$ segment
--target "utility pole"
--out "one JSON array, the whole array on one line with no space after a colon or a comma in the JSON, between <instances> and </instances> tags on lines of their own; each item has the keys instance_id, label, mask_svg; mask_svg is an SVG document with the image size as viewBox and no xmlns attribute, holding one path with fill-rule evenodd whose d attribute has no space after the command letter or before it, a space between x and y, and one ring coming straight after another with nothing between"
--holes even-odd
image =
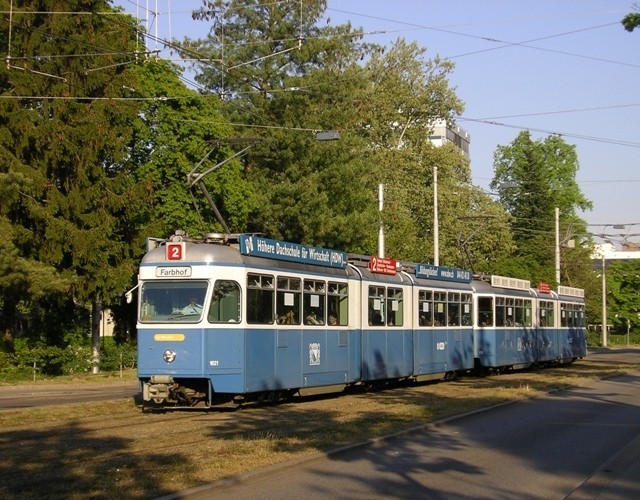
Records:
<instances>
[{"instance_id":1,"label":"utility pole","mask_svg":"<svg viewBox=\"0 0 640 500\"><path fill-rule=\"evenodd\" d=\"M603 348L608 346L607 316L607 311L606 288L606 278L605 274L606 262L604 252L602 258L602 267L601 271L602 279L602 322L603 344Z\"/></svg>"},{"instance_id":2,"label":"utility pole","mask_svg":"<svg viewBox=\"0 0 640 500\"><path fill-rule=\"evenodd\" d=\"M434 228L433 232L434 236L434 265L439 267L439 232L438 199L438 167L434 165L433 170L433 177L434 199L433 208L434 214Z\"/></svg>"},{"instance_id":3,"label":"utility pole","mask_svg":"<svg viewBox=\"0 0 640 500\"><path fill-rule=\"evenodd\" d=\"M383 213L383 207L384 185L379 183L378 190L379 212L379 222L378 245L378 257L384 258L385 254L385 250L384 229L382 211Z\"/></svg>"},{"instance_id":4,"label":"utility pole","mask_svg":"<svg viewBox=\"0 0 640 500\"><path fill-rule=\"evenodd\" d=\"M557 206L555 209L555 279L558 286L560 283L560 240L559 217L559 209Z\"/></svg>"}]
</instances>

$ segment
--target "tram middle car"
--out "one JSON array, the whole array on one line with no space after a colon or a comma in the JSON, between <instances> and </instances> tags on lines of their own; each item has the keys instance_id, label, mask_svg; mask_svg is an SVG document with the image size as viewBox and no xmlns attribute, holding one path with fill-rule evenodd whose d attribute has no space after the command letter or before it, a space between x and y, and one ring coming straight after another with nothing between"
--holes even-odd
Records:
<instances>
[{"instance_id":1,"label":"tram middle car","mask_svg":"<svg viewBox=\"0 0 640 500\"><path fill-rule=\"evenodd\" d=\"M143 405L176 408L259 401L275 401L292 396L340 391L355 384L374 385L402 379L445 379L475 368L501 370L543 362L568 362L587 355L584 328L584 295L581 289L559 287L558 292L530 288L528 282L493 276L491 282L474 279L469 271L423 264L400 263L392 259L351 255L334 250L274 240L254 235L210 235L198 241L178 232L167 240L153 240L139 270L138 353L138 376L142 387Z\"/></svg>"}]
</instances>

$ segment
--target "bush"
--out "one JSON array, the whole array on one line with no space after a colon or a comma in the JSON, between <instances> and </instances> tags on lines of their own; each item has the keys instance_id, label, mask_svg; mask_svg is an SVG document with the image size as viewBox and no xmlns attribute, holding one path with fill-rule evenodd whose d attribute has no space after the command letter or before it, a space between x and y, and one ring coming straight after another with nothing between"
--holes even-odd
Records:
<instances>
[{"instance_id":1,"label":"bush","mask_svg":"<svg viewBox=\"0 0 640 500\"><path fill-rule=\"evenodd\" d=\"M0 374L8 380L32 378L35 363L36 372L42 375L54 376L86 373L92 370L92 347L87 344L86 340L81 343L73 343L64 348L41 345L29 346L26 339L21 338L14 341L14 353L0 352ZM102 338L99 367L100 371L118 371L121 366L126 369L135 368L137 359L137 350L135 344L129 343L117 345L112 338Z\"/></svg>"},{"instance_id":2,"label":"bush","mask_svg":"<svg viewBox=\"0 0 640 500\"><path fill-rule=\"evenodd\" d=\"M116 344L113 338L109 337L105 337L100 348L100 362L99 366L101 371L118 371L122 365L123 369L136 368L137 358L137 346L130 342L120 344Z\"/></svg>"},{"instance_id":3,"label":"bush","mask_svg":"<svg viewBox=\"0 0 640 500\"><path fill-rule=\"evenodd\" d=\"M66 374L83 373L89 371L91 367L91 348L86 346L70 345L64 348L40 345L30 348L25 343L19 342L15 342L14 364L21 369L33 369L34 363L36 364L36 368L41 374L54 376Z\"/></svg>"}]
</instances>

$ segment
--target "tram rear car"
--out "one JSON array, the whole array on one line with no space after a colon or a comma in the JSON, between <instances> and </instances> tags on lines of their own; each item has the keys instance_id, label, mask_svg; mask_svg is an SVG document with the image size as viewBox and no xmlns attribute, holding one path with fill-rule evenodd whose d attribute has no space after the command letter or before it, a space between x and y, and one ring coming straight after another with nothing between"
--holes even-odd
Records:
<instances>
[{"instance_id":1,"label":"tram rear car","mask_svg":"<svg viewBox=\"0 0 640 500\"><path fill-rule=\"evenodd\" d=\"M486 280L474 280L474 294L476 317L474 332L474 350L477 368L500 371L507 369L517 369L552 363L569 363L586 356L586 340L584 332L584 290L575 288L559 286L557 292L552 291L548 284L540 283L536 289L532 288L529 281L492 275Z\"/></svg>"}]
</instances>

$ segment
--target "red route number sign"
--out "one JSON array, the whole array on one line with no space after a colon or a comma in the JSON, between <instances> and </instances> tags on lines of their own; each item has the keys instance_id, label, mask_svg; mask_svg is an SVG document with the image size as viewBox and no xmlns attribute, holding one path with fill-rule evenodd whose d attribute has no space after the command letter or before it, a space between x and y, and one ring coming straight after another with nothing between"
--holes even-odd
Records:
<instances>
[{"instance_id":1,"label":"red route number sign","mask_svg":"<svg viewBox=\"0 0 640 500\"><path fill-rule=\"evenodd\" d=\"M548 293L551 291L551 287L549 283L541 282L539 283L538 284L538 290L542 293Z\"/></svg>"},{"instance_id":2,"label":"red route number sign","mask_svg":"<svg viewBox=\"0 0 640 500\"><path fill-rule=\"evenodd\" d=\"M170 261L180 261L184 260L185 256L185 248L183 242L177 243L166 243L166 259Z\"/></svg>"},{"instance_id":3,"label":"red route number sign","mask_svg":"<svg viewBox=\"0 0 640 500\"><path fill-rule=\"evenodd\" d=\"M395 259L379 257L371 257L369 264L369 270L374 273L393 275L395 275L397 271L397 262Z\"/></svg>"}]
</instances>

